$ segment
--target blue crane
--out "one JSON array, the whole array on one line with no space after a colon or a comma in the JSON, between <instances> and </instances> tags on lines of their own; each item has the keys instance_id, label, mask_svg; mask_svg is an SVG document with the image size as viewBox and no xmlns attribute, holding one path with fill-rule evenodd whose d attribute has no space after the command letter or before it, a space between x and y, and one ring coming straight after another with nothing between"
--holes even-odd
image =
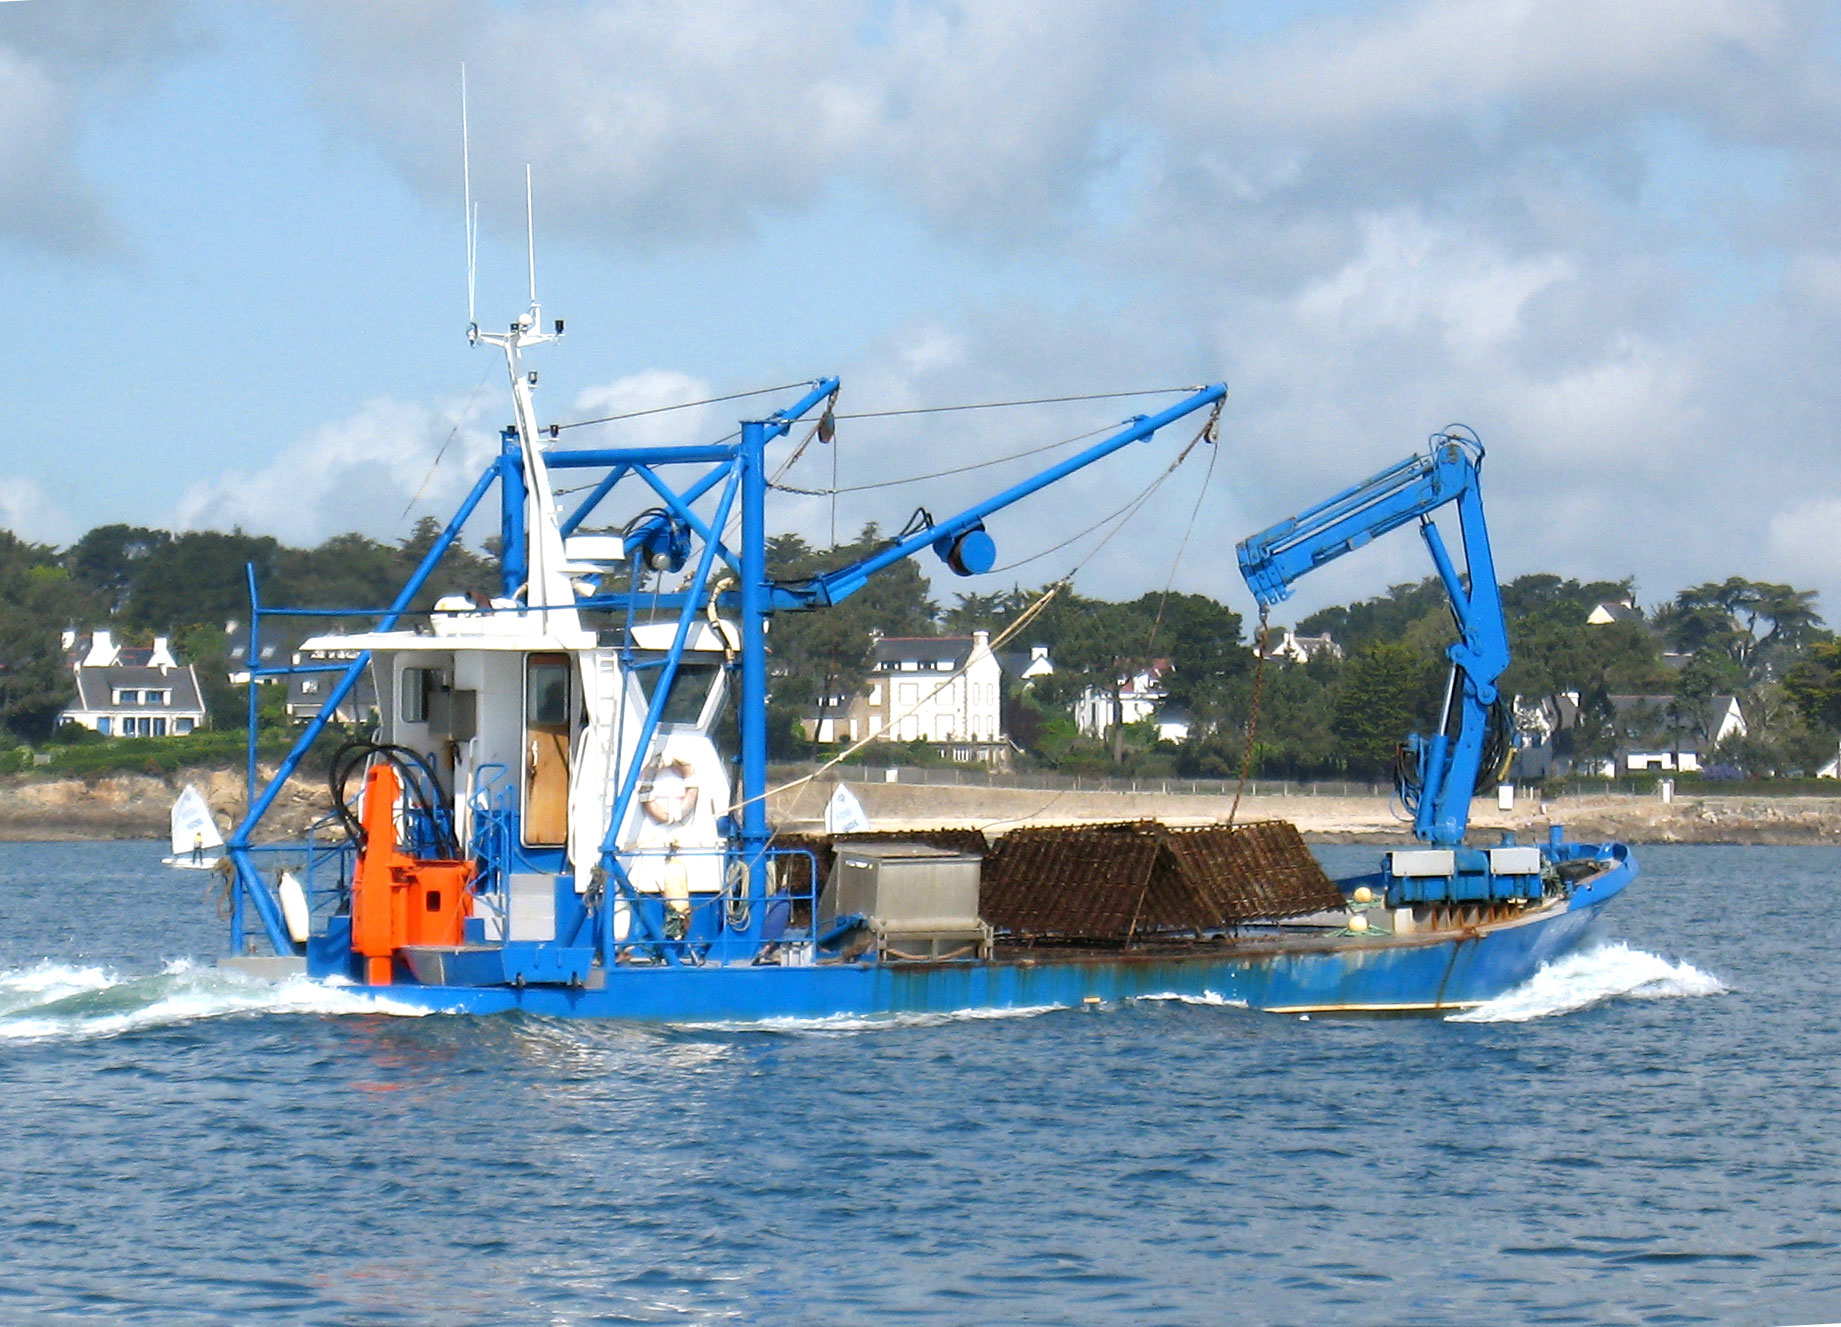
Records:
<instances>
[{"instance_id":1,"label":"blue crane","mask_svg":"<svg viewBox=\"0 0 1841 1327\"><path fill-rule=\"evenodd\" d=\"M1484 515L1479 475L1485 451L1473 431L1454 425L1433 436L1428 452L1408 458L1322 503L1242 541L1237 550L1241 571L1263 612L1289 597L1300 577L1415 519L1448 597L1460 638L1446 650L1451 665L1441 726L1430 737L1410 736L1399 782L1419 840L1446 848L1463 845L1471 798L1478 789L1480 776L1498 778L1512 748L1511 726L1496 683L1511 661L1509 643ZM1466 564L1459 572L1431 515L1445 505L1455 503Z\"/></svg>"}]
</instances>

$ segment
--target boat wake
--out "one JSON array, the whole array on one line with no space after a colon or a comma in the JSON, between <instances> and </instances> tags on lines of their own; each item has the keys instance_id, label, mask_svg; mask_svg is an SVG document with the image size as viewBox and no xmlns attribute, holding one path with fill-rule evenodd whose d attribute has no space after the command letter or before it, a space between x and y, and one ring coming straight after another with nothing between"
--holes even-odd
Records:
<instances>
[{"instance_id":1,"label":"boat wake","mask_svg":"<svg viewBox=\"0 0 1841 1327\"><path fill-rule=\"evenodd\" d=\"M945 1012L873 1014L856 1014L676 1023L675 1027L690 1031L793 1033L808 1035L842 1035L901 1029L926 1028L966 1022L1036 1018L1048 1014L1082 1009L1087 1006L1054 1004L1003 1008L977 1008ZM1120 1003L1171 1002L1220 1008L1247 1009L1247 1002L1209 992L1190 994L1172 992L1131 997Z\"/></svg>"},{"instance_id":2,"label":"boat wake","mask_svg":"<svg viewBox=\"0 0 1841 1327\"><path fill-rule=\"evenodd\" d=\"M1450 1016L1449 1021L1487 1023L1524 1021L1573 1012L1610 1000L1623 998L1651 1000L1719 995L1730 990L1719 979L1684 961L1677 962L1616 942L1573 954L1542 967L1527 982L1468 1011Z\"/></svg>"},{"instance_id":3,"label":"boat wake","mask_svg":"<svg viewBox=\"0 0 1841 1327\"><path fill-rule=\"evenodd\" d=\"M1152 994L1134 997L1135 1001L1151 1003L1156 1002L1171 1002L1201 1006L1244 1010L1250 1008L1247 1000L1226 997L1212 991L1205 990L1199 994L1171 993Z\"/></svg>"},{"instance_id":4,"label":"boat wake","mask_svg":"<svg viewBox=\"0 0 1841 1327\"><path fill-rule=\"evenodd\" d=\"M845 1035L892 1030L935 1027L959 1022L1031 1018L1065 1009L1061 1004L1007 1008L988 1008L953 1011L879 1014L845 1014L821 1016L682 1022L672 1025L682 1030L698 1032L750 1032L813 1035Z\"/></svg>"},{"instance_id":5,"label":"boat wake","mask_svg":"<svg viewBox=\"0 0 1841 1327\"><path fill-rule=\"evenodd\" d=\"M28 968L0 971L0 1042L56 1039L87 1040L227 1016L271 1013L329 1015L366 1014L418 1016L429 1011L301 977L274 983L180 959L155 974L124 977L100 967L43 962Z\"/></svg>"}]
</instances>

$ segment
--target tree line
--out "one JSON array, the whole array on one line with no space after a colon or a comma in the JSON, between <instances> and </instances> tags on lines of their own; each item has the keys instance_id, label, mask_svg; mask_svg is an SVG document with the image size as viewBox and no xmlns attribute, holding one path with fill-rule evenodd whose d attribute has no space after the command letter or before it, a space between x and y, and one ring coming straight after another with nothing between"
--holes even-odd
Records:
<instances>
[{"instance_id":1,"label":"tree line","mask_svg":"<svg viewBox=\"0 0 1841 1327\"><path fill-rule=\"evenodd\" d=\"M1024 688L1008 682L1006 728L1028 760L1049 768L1228 778L1247 760L1264 777L1378 777L1390 766L1397 741L1436 722L1454 627L1442 585L1430 578L1302 617L1297 634L1331 636L1343 655L1257 663L1242 615L1208 595L1154 592L1114 603L1061 587L1005 650L1048 646L1055 673ZM1578 761L1610 757L1620 741L1612 695L1664 696L1671 722L1709 744L1718 732L1720 696L1737 696L1748 730L1713 751L1713 759L1755 777L1813 770L1834 757L1841 726L1841 642L1822 624L1814 592L1736 577L1687 588L1659 606L1596 626L1586 620L1597 604L1635 604L1632 580L1581 581L1536 572L1501 587L1514 656L1502 688L1532 704L1577 698L1577 720L1559 738L1560 754ZM0 722L14 742L43 742L73 691L60 636L105 626L129 642L167 635L180 659L197 665L216 724L243 723L242 695L227 682L249 609L246 567L254 566L265 604L323 608L381 608L389 603L440 533L437 521L425 517L397 544L344 533L308 549L241 532L179 532L117 524L98 527L62 550L0 532ZM1003 634L1049 587L960 594L942 608L919 562L911 559L872 579L860 593L831 610L779 615L770 634L773 680L770 729L778 756L811 754L798 720L859 693L869 676L875 636ZM1073 708L1085 693L1116 698L1126 679L1157 666L1167 706L1187 718L1187 740L1160 741L1154 722L1119 726L1100 737L1078 733ZM769 573L792 582L868 556L891 542L873 523L844 545L818 550L793 533L769 540ZM420 611L444 593L490 591L498 579L494 556L455 545L414 606ZM308 632L366 623L360 616L347 622L271 620L264 632L283 657Z\"/></svg>"},{"instance_id":2,"label":"tree line","mask_svg":"<svg viewBox=\"0 0 1841 1327\"><path fill-rule=\"evenodd\" d=\"M1241 615L1207 595L1151 593L1122 603L1092 599L1063 588L1006 648L1049 647L1055 674L1022 687L1010 681L1005 730L1034 764L1071 771L1232 778L1245 762L1256 775L1295 778L1384 778L1404 735L1436 726L1456 629L1443 585L1430 577L1354 603L1321 609L1296 622L1298 636L1330 636L1342 653L1258 663ZM1531 710L1564 711L1570 721L1553 736L1554 755L1580 769L1610 759L1633 735L1611 698L1626 695L1655 697L1668 725L1695 742L1703 764L1754 778L1813 772L1835 757L1841 726L1841 644L1822 624L1814 591L1737 577L1689 587L1647 612L1637 609L1633 578L1585 581L1533 572L1500 587L1514 657L1501 688ZM779 755L815 754L818 747L799 733L798 719L863 687L870 668L872 635L1002 633L1048 589L961 594L943 610L913 563L828 615L788 615L775 623L776 686L773 730ZM1120 726L1104 736L1082 736L1074 723L1075 702L1088 693L1117 695L1125 679L1160 664L1166 706L1183 714L1190 732L1180 743L1160 740L1155 721ZM865 556L885 542L872 525L848 545L821 552L793 535L774 541L769 558L779 576L808 576ZM1737 698L1747 730L1717 743L1727 695ZM1623 606L1611 622L1588 621L1601 604Z\"/></svg>"},{"instance_id":3,"label":"tree line","mask_svg":"<svg viewBox=\"0 0 1841 1327\"><path fill-rule=\"evenodd\" d=\"M144 644L166 635L180 661L194 664L215 726L240 726L247 721L240 691L228 681L250 612L247 568L253 566L265 605L376 610L389 604L440 534L440 522L424 517L405 540L391 545L356 534L340 534L312 548L288 548L272 537L210 531L177 532L120 524L95 527L67 549L30 543L0 529L0 726L15 743L39 743L51 736L56 717L74 696L73 678L62 649L63 632L108 629L121 641ZM495 586L496 561L456 545L447 553L441 575L427 586L414 607L425 610L441 593ZM265 622L264 633L281 661L307 633L370 623L369 617Z\"/></svg>"}]
</instances>

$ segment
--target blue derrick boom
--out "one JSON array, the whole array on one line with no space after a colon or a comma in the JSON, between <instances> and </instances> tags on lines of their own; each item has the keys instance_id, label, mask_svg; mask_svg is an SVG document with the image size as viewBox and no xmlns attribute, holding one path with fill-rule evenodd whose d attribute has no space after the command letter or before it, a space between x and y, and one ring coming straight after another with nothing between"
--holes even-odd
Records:
<instances>
[{"instance_id":1,"label":"blue derrick boom","mask_svg":"<svg viewBox=\"0 0 1841 1327\"><path fill-rule=\"evenodd\" d=\"M1405 742L1400 792L1413 817L1414 836L1432 848L1389 854L1385 881L1389 902L1434 904L1541 898L1543 883L1539 849L1509 845L1486 851L1464 847L1471 799L1482 782L1498 777L1512 747L1511 727L1497 683L1510 662L1510 648L1484 513L1480 475L1485 450L1470 430L1455 425L1434 436L1426 453L1407 458L1331 498L1242 541L1236 550L1241 571L1263 612L1287 598L1300 578L1408 523L1416 522L1451 607L1459 638L1447 648L1450 669L1440 726L1428 736L1412 735ZM1460 572L1431 515L1446 506L1455 507L1465 565Z\"/></svg>"}]
</instances>

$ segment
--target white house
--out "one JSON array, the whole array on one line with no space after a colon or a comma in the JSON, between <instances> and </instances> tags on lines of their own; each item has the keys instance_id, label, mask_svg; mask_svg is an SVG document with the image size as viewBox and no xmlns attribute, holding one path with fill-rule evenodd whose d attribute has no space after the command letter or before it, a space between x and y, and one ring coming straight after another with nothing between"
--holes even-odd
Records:
<instances>
[{"instance_id":1,"label":"white house","mask_svg":"<svg viewBox=\"0 0 1841 1327\"><path fill-rule=\"evenodd\" d=\"M1596 604L1587 615L1586 621L1588 625L1609 625L1613 623L1644 620L1642 612L1632 601L1603 601Z\"/></svg>"},{"instance_id":2,"label":"white house","mask_svg":"<svg viewBox=\"0 0 1841 1327\"><path fill-rule=\"evenodd\" d=\"M853 697L832 697L830 706L805 720L807 735L821 741L859 741L870 738L901 742L922 741L936 744L947 758L966 762L1003 763L1011 751L1002 727L1002 670L989 645L989 634L981 630L968 637L882 637L875 642L870 674L864 692Z\"/></svg>"},{"instance_id":3,"label":"white house","mask_svg":"<svg viewBox=\"0 0 1841 1327\"><path fill-rule=\"evenodd\" d=\"M59 722L75 723L107 736L162 737L189 733L206 725L206 711L194 667L176 662L166 637L157 637L151 648L125 647L113 642L110 631L96 631L84 642L73 632L65 633L64 644L75 676L76 699L59 715Z\"/></svg>"},{"instance_id":4,"label":"white house","mask_svg":"<svg viewBox=\"0 0 1841 1327\"><path fill-rule=\"evenodd\" d=\"M1039 678L1053 675L1055 671L1050 656L1050 647L1045 645L1032 645L1027 656L1019 654L999 656L1004 672L1012 676L1021 687L1026 687Z\"/></svg>"},{"instance_id":5,"label":"white house","mask_svg":"<svg viewBox=\"0 0 1841 1327\"><path fill-rule=\"evenodd\" d=\"M1163 680L1173 667L1169 659L1151 661L1149 667L1121 680L1116 694L1110 689L1087 687L1075 704L1074 715L1078 730L1085 736L1102 738L1117 725L1128 725L1156 719L1160 740L1181 742L1187 738L1191 726L1187 716L1179 712L1165 712L1167 694Z\"/></svg>"},{"instance_id":6,"label":"white house","mask_svg":"<svg viewBox=\"0 0 1841 1327\"><path fill-rule=\"evenodd\" d=\"M1746 734L1747 726L1736 696L1727 694L1712 696L1706 726L1711 735L1704 735L1694 719L1682 713L1676 698L1663 695L1610 697L1615 719L1617 742L1614 762L1599 772L1609 774L1624 771L1697 772L1703 765L1703 756L1721 741Z\"/></svg>"},{"instance_id":7,"label":"white house","mask_svg":"<svg viewBox=\"0 0 1841 1327\"><path fill-rule=\"evenodd\" d=\"M1266 658L1270 660L1283 660L1304 665L1319 656L1341 661L1345 652L1327 633L1301 636L1288 629L1283 629L1276 643L1268 639Z\"/></svg>"},{"instance_id":8,"label":"white house","mask_svg":"<svg viewBox=\"0 0 1841 1327\"><path fill-rule=\"evenodd\" d=\"M329 671L288 674L287 714L291 720L306 721L319 714L342 677L342 667L358 656L356 651L315 651L307 653L296 651L291 656L293 667L328 667ZM354 687L344 698L332 718L337 722L355 724L375 721L378 708L375 685L369 668L360 674Z\"/></svg>"}]
</instances>

